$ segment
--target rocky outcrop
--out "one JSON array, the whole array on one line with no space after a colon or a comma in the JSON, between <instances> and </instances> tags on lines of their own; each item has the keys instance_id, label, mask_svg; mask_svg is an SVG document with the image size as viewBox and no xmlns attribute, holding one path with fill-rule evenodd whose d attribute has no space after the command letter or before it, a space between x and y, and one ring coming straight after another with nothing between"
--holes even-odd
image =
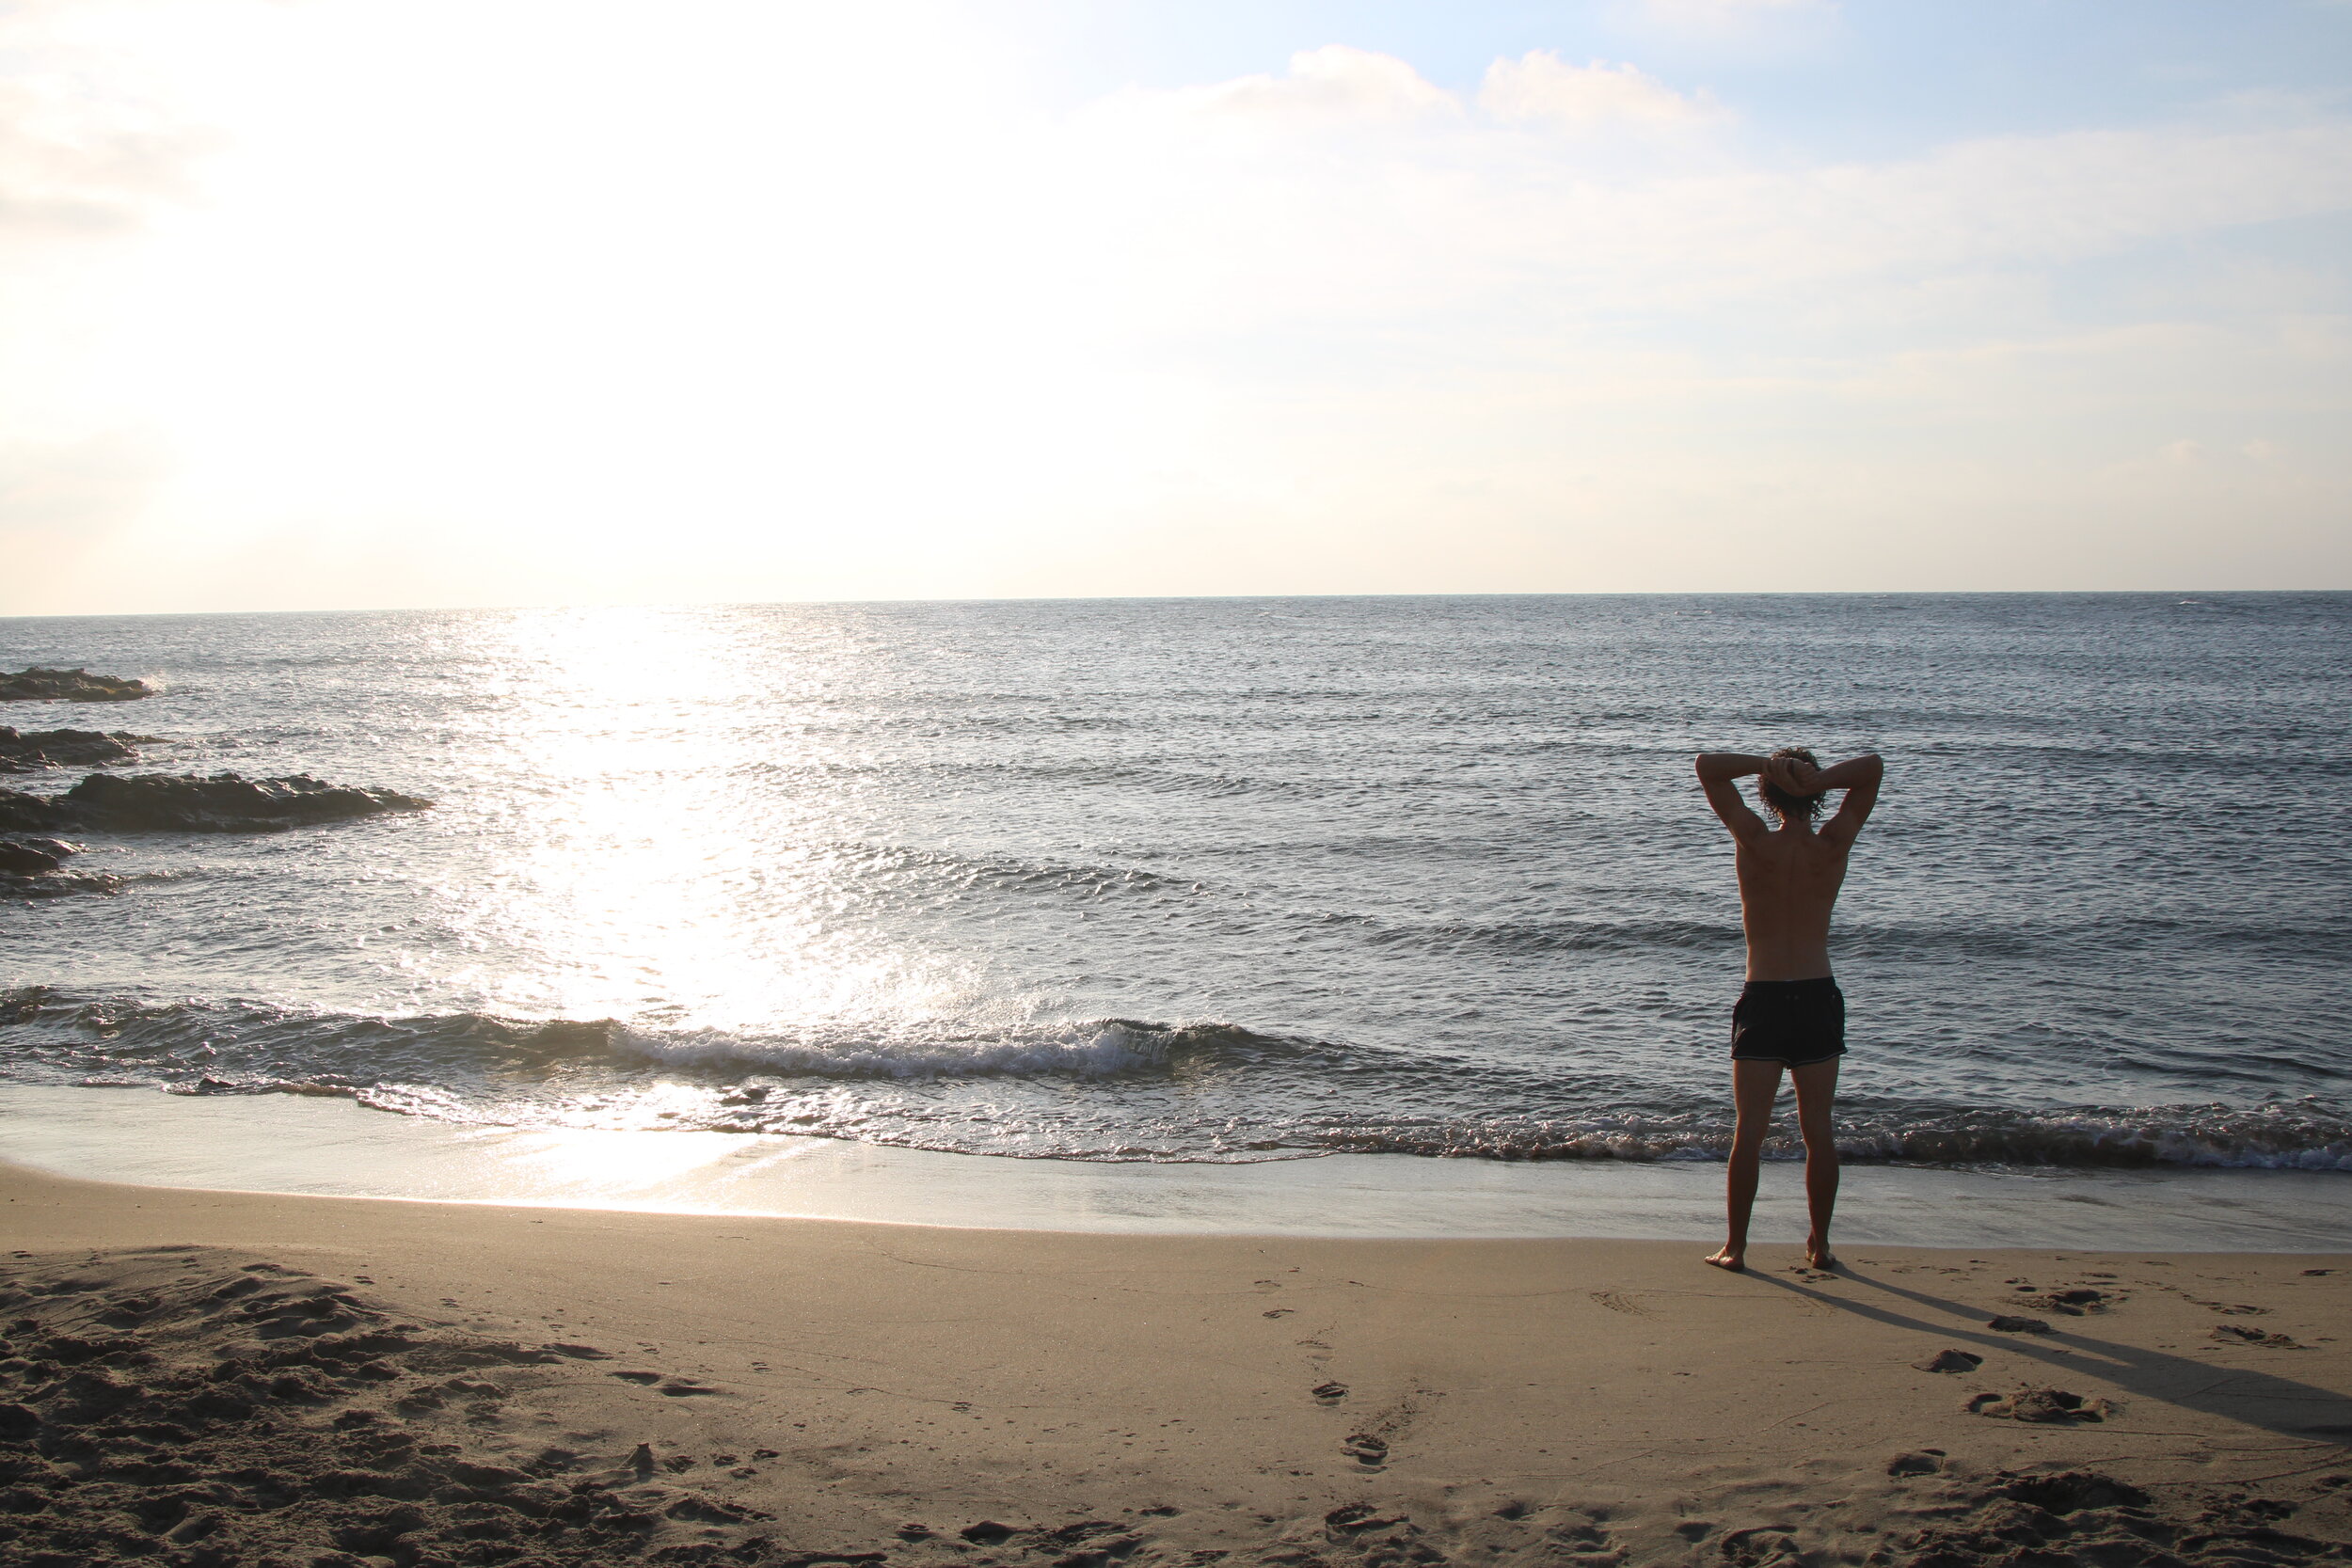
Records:
<instances>
[{"instance_id":1,"label":"rocky outcrop","mask_svg":"<svg viewBox=\"0 0 2352 1568\"><path fill-rule=\"evenodd\" d=\"M0 673L0 701L63 700L87 702L113 702L135 700L154 695L153 689L140 680L99 674L94 676L82 668L65 669L33 666L14 673Z\"/></svg>"},{"instance_id":2,"label":"rocky outcrop","mask_svg":"<svg viewBox=\"0 0 2352 1568\"><path fill-rule=\"evenodd\" d=\"M30 772L56 767L103 767L137 760L136 745L154 742L157 737L122 733L62 729L22 733L10 726L0 725L0 772Z\"/></svg>"},{"instance_id":3,"label":"rocky outcrop","mask_svg":"<svg viewBox=\"0 0 2352 1568\"><path fill-rule=\"evenodd\" d=\"M65 856L72 851L59 841L41 839L27 841L0 841L0 873L33 875L56 871L62 867Z\"/></svg>"},{"instance_id":4,"label":"rocky outcrop","mask_svg":"<svg viewBox=\"0 0 2352 1568\"><path fill-rule=\"evenodd\" d=\"M210 776L90 774L62 795L47 797L0 789L0 832L56 833L80 831L246 832L270 832L399 811L429 809L431 801L396 792L330 784L306 775L249 780L231 772Z\"/></svg>"},{"instance_id":5,"label":"rocky outcrop","mask_svg":"<svg viewBox=\"0 0 2352 1568\"><path fill-rule=\"evenodd\" d=\"M115 892L120 888L120 879L105 874L85 875L64 871L64 860L79 851L82 847L53 838L0 839L0 896L42 897L80 892Z\"/></svg>"},{"instance_id":6,"label":"rocky outcrop","mask_svg":"<svg viewBox=\"0 0 2352 1568\"><path fill-rule=\"evenodd\" d=\"M0 872L0 898L40 899L86 893L112 894L121 890L121 878L103 873L87 874L61 871L48 874L26 875Z\"/></svg>"},{"instance_id":7,"label":"rocky outcrop","mask_svg":"<svg viewBox=\"0 0 2352 1568\"><path fill-rule=\"evenodd\" d=\"M70 831L72 816L58 803L57 798L40 796L15 790L0 789L0 832L18 833Z\"/></svg>"}]
</instances>

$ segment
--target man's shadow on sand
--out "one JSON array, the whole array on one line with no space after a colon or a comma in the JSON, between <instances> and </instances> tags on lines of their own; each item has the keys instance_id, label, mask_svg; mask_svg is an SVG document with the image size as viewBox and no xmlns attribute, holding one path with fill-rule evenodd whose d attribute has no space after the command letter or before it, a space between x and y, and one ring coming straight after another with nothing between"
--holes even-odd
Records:
<instances>
[{"instance_id":1,"label":"man's shadow on sand","mask_svg":"<svg viewBox=\"0 0 2352 1568\"><path fill-rule=\"evenodd\" d=\"M1748 1271L1750 1277L1839 1310L1880 1323L2039 1361L2054 1372L2087 1372L2106 1379L2133 1395L2228 1418L2292 1438L2344 1445L2352 1436L2352 1397L2258 1370L2210 1365L2184 1356L2095 1338L2060 1328L2047 1336L1992 1333L1981 1326L1991 1313L1840 1267L1839 1277L1944 1313L1974 1326L1931 1322L1884 1306L1832 1295L1799 1283ZM2264 1353L2290 1357L2299 1353L2280 1348Z\"/></svg>"}]
</instances>

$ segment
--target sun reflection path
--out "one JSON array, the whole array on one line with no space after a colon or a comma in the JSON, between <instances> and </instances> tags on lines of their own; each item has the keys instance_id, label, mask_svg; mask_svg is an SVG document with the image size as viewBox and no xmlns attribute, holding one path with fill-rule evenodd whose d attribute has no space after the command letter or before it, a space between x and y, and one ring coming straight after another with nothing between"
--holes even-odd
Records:
<instances>
[{"instance_id":1,"label":"sun reflection path","mask_svg":"<svg viewBox=\"0 0 2352 1568\"><path fill-rule=\"evenodd\" d=\"M891 1026L948 1012L975 993L974 977L877 926L844 849L869 830L861 771L833 711L820 712L837 648L738 608L528 610L493 626L513 675L484 736L481 766L507 779L505 819L485 824L489 864L469 885L450 891L480 967L474 982L490 1006L529 1016L601 1019L660 1029L788 1035L867 1022Z\"/></svg>"}]
</instances>

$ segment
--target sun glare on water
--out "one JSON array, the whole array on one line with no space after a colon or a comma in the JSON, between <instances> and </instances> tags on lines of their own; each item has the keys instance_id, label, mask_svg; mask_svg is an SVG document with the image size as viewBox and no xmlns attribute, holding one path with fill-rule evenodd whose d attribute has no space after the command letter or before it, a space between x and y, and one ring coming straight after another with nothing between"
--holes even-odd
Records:
<instances>
[{"instance_id":1,"label":"sun glare on water","mask_svg":"<svg viewBox=\"0 0 2352 1568\"><path fill-rule=\"evenodd\" d=\"M519 612L488 626L485 652L512 665L501 705L485 714L481 766L522 785L481 809L499 815L480 825L498 860L484 875L448 892L483 967L475 982L501 1006L532 1017L612 1021L659 1033L660 1052L718 1056L741 1040L880 1025L923 1016L954 998L932 959L876 927L851 886L863 839L856 759L821 724L821 676L747 634L747 611L644 609Z\"/></svg>"}]
</instances>

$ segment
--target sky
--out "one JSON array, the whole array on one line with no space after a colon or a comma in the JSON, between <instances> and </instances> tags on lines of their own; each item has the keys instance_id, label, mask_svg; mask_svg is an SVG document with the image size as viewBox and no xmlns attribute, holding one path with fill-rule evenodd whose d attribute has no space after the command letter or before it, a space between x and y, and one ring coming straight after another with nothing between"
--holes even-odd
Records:
<instances>
[{"instance_id":1,"label":"sky","mask_svg":"<svg viewBox=\"0 0 2352 1568\"><path fill-rule=\"evenodd\" d=\"M2337 0L0 0L0 615L587 603L1289 594L2352 588L2352 3Z\"/></svg>"}]
</instances>

